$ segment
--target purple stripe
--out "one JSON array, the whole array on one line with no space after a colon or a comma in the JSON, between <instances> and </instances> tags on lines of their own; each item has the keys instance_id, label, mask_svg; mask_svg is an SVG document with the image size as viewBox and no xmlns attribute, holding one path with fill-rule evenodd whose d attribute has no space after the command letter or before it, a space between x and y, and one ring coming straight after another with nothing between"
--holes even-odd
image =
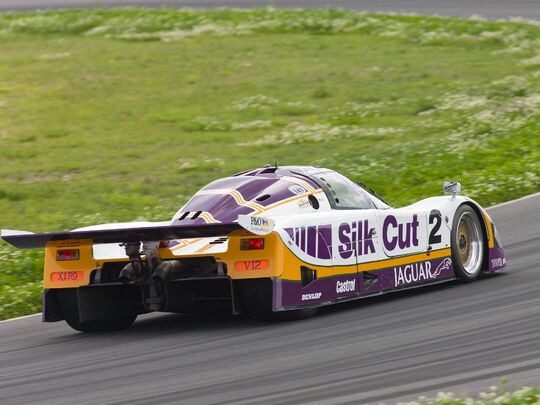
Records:
<instances>
[{"instance_id":1,"label":"purple stripe","mask_svg":"<svg viewBox=\"0 0 540 405\"><path fill-rule=\"evenodd\" d=\"M307 253L309 256L316 257L316 245L317 231L316 227L312 226L309 226L307 230Z\"/></svg>"},{"instance_id":2,"label":"purple stripe","mask_svg":"<svg viewBox=\"0 0 540 405\"><path fill-rule=\"evenodd\" d=\"M265 207L297 195L289 189L292 186L298 186L298 184L288 180L284 180L277 176L273 178L248 176L241 176L228 178L217 180L204 187L202 190L233 189L239 192L245 200L253 202ZM270 196L261 201L257 201L258 198L266 195ZM219 195L213 195L213 199L220 199ZM314 188L319 188L316 184L312 184ZM307 181L305 178L301 180Z\"/></svg>"},{"instance_id":3,"label":"purple stripe","mask_svg":"<svg viewBox=\"0 0 540 405\"><path fill-rule=\"evenodd\" d=\"M292 240L294 240L294 228L284 228L284 229Z\"/></svg>"},{"instance_id":4,"label":"purple stripe","mask_svg":"<svg viewBox=\"0 0 540 405\"><path fill-rule=\"evenodd\" d=\"M210 212L216 220L226 223L237 221L238 216L252 213L254 209L247 207L238 205L233 197L229 195L195 195L192 199L184 208L184 212L189 211L190 213L187 217L182 220L176 219L173 224L194 224L205 223L205 221L200 217L195 220L190 219L198 211Z\"/></svg>"},{"instance_id":5,"label":"purple stripe","mask_svg":"<svg viewBox=\"0 0 540 405\"><path fill-rule=\"evenodd\" d=\"M330 259L332 256L331 252L332 240L332 229L331 225L319 225L318 228L319 235L317 243L318 245L318 259Z\"/></svg>"}]
</instances>

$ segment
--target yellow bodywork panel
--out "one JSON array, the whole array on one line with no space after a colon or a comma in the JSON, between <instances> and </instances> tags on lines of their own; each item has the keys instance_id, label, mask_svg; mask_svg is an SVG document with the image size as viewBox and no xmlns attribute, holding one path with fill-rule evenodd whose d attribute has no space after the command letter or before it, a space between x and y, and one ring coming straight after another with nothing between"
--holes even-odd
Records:
<instances>
[{"instance_id":1,"label":"yellow bodywork panel","mask_svg":"<svg viewBox=\"0 0 540 405\"><path fill-rule=\"evenodd\" d=\"M488 235L488 248L494 248L495 245L494 240L492 225L492 222L490 217L488 213L483 209L482 210L482 211L485 221L487 229Z\"/></svg>"},{"instance_id":2,"label":"yellow bodywork panel","mask_svg":"<svg viewBox=\"0 0 540 405\"><path fill-rule=\"evenodd\" d=\"M77 287L89 284L91 271L98 267L98 263L93 259L92 240L66 240L62 241L48 242L45 251L45 258L43 286L47 289L62 288L70 288ZM57 251L66 249L79 249L79 256L78 260L57 261Z\"/></svg>"},{"instance_id":3,"label":"yellow bodywork panel","mask_svg":"<svg viewBox=\"0 0 540 405\"><path fill-rule=\"evenodd\" d=\"M219 253L214 256L218 262L224 262L227 266L227 273L233 279L240 279L280 277L286 265L286 261L285 256L288 251L281 241L277 233L272 233L263 237L243 232L236 232L230 235L228 248L227 252ZM252 250L240 250L240 244L242 239L253 239L251 238L264 239L264 248Z\"/></svg>"}]
</instances>

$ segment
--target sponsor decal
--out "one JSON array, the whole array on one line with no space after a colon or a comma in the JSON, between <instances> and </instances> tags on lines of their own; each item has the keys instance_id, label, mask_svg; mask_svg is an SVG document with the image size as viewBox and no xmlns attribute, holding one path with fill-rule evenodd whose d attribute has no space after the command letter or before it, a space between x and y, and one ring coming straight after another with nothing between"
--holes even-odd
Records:
<instances>
[{"instance_id":1,"label":"sponsor decal","mask_svg":"<svg viewBox=\"0 0 540 405\"><path fill-rule=\"evenodd\" d=\"M305 253L310 256L322 259L332 259L330 248L332 245L332 229L330 224L325 225L307 226L288 228L284 229L297 247Z\"/></svg>"},{"instance_id":2,"label":"sponsor decal","mask_svg":"<svg viewBox=\"0 0 540 405\"><path fill-rule=\"evenodd\" d=\"M310 205L308 200L306 199L299 199L297 203L299 207L300 208L302 209L308 207Z\"/></svg>"},{"instance_id":3,"label":"sponsor decal","mask_svg":"<svg viewBox=\"0 0 540 405\"><path fill-rule=\"evenodd\" d=\"M293 185L288 187L288 190L292 193L296 195L307 193L307 190L303 187L299 185Z\"/></svg>"},{"instance_id":4,"label":"sponsor decal","mask_svg":"<svg viewBox=\"0 0 540 405\"><path fill-rule=\"evenodd\" d=\"M372 239L375 233L375 228L371 228L369 225L368 220L364 220L351 223L341 223L338 230L338 236L340 244L338 248L339 255L344 259L348 259L354 254L358 256L365 255L372 253L375 253L375 246Z\"/></svg>"},{"instance_id":5,"label":"sponsor decal","mask_svg":"<svg viewBox=\"0 0 540 405\"><path fill-rule=\"evenodd\" d=\"M421 262L409 264L404 266L394 267L394 286L397 287L403 285L413 284L421 281L430 280L435 278L434 274L430 271L432 266L430 261L425 262Z\"/></svg>"},{"instance_id":6,"label":"sponsor decal","mask_svg":"<svg viewBox=\"0 0 540 405\"><path fill-rule=\"evenodd\" d=\"M318 293L314 293L302 294L302 301L304 301L320 299L322 294L321 292L316 292Z\"/></svg>"},{"instance_id":7,"label":"sponsor decal","mask_svg":"<svg viewBox=\"0 0 540 405\"><path fill-rule=\"evenodd\" d=\"M68 247L80 246L83 242L84 241L76 240L64 240L62 241L54 241L52 243L51 241L52 245L59 247L65 247L70 246Z\"/></svg>"},{"instance_id":8,"label":"sponsor decal","mask_svg":"<svg viewBox=\"0 0 540 405\"><path fill-rule=\"evenodd\" d=\"M352 279L354 280L338 281L337 280L336 287L336 292L338 293L351 292L355 291L356 279Z\"/></svg>"},{"instance_id":9,"label":"sponsor decal","mask_svg":"<svg viewBox=\"0 0 540 405\"><path fill-rule=\"evenodd\" d=\"M439 276L443 270L448 270L450 267L452 263L451 259L449 258L445 258L437 267L432 273L434 278Z\"/></svg>"},{"instance_id":10,"label":"sponsor decal","mask_svg":"<svg viewBox=\"0 0 540 405\"><path fill-rule=\"evenodd\" d=\"M494 269L502 267L506 264L506 260L507 259L503 258L498 257L500 258L491 259L491 267Z\"/></svg>"},{"instance_id":11,"label":"sponsor decal","mask_svg":"<svg viewBox=\"0 0 540 405\"><path fill-rule=\"evenodd\" d=\"M419 222L418 217L415 213L410 222L399 223L394 215L389 215L384 219L382 231L383 231L383 236L382 240L387 251L392 251L397 248L404 249L419 245L418 232Z\"/></svg>"},{"instance_id":12,"label":"sponsor decal","mask_svg":"<svg viewBox=\"0 0 540 405\"><path fill-rule=\"evenodd\" d=\"M245 215L238 215L238 223L247 230L253 233L260 235L264 235L270 233L273 229L275 225L274 219L267 218Z\"/></svg>"},{"instance_id":13,"label":"sponsor decal","mask_svg":"<svg viewBox=\"0 0 540 405\"><path fill-rule=\"evenodd\" d=\"M251 221L250 222L252 226L265 227L266 227L270 226L269 222L267 219L260 217L251 217Z\"/></svg>"}]
</instances>

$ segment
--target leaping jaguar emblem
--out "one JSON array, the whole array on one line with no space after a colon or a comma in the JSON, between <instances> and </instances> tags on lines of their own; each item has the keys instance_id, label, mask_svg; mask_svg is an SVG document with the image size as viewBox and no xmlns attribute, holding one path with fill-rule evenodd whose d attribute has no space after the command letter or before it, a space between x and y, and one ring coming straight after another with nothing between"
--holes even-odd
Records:
<instances>
[{"instance_id":1,"label":"leaping jaguar emblem","mask_svg":"<svg viewBox=\"0 0 540 405\"><path fill-rule=\"evenodd\" d=\"M448 270L450 267L452 263L451 259L449 258L445 258L437 267L433 273L433 276L434 278L439 276L443 270Z\"/></svg>"}]
</instances>

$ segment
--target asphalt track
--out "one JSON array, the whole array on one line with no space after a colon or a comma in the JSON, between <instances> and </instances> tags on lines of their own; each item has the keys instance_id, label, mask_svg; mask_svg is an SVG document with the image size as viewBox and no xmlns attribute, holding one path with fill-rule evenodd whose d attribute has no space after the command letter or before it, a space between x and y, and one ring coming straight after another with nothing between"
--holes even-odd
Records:
<instances>
[{"instance_id":1,"label":"asphalt track","mask_svg":"<svg viewBox=\"0 0 540 405\"><path fill-rule=\"evenodd\" d=\"M450 390L474 393L498 383L502 376L508 377L511 386L540 383L540 194L531 197L489 210L504 240L509 266L508 271L467 285L452 283L388 295L325 308L317 317L303 321L280 323L262 323L246 317L151 315L140 317L130 330L112 333L83 334L75 332L63 323L42 324L38 315L0 323L0 404L40 403L68 404L105 403L123 403L136 404L181 402L186 404L251 403L275 404L320 403L389 403L427 393Z\"/></svg>"},{"instance_id":2,"label":"asphalt track","mask_svg":"<svg viewBox=\"0 0 540 405\"><path fill-rule=\"evenodd\" d=\"M250 7L263 6L313 8L328 7L326 6L341 7L361 11L401 12L444 15L463 17L474 15L480 15L489 18L498 19L510 17L520 17L532 19L540 19L540 0L0 0L0 10L26 10L56 8L89 7L102 6L108 7L129 6L150 6L157 7L161 6L184 7Z\"/></svg>"}]
</instances>

